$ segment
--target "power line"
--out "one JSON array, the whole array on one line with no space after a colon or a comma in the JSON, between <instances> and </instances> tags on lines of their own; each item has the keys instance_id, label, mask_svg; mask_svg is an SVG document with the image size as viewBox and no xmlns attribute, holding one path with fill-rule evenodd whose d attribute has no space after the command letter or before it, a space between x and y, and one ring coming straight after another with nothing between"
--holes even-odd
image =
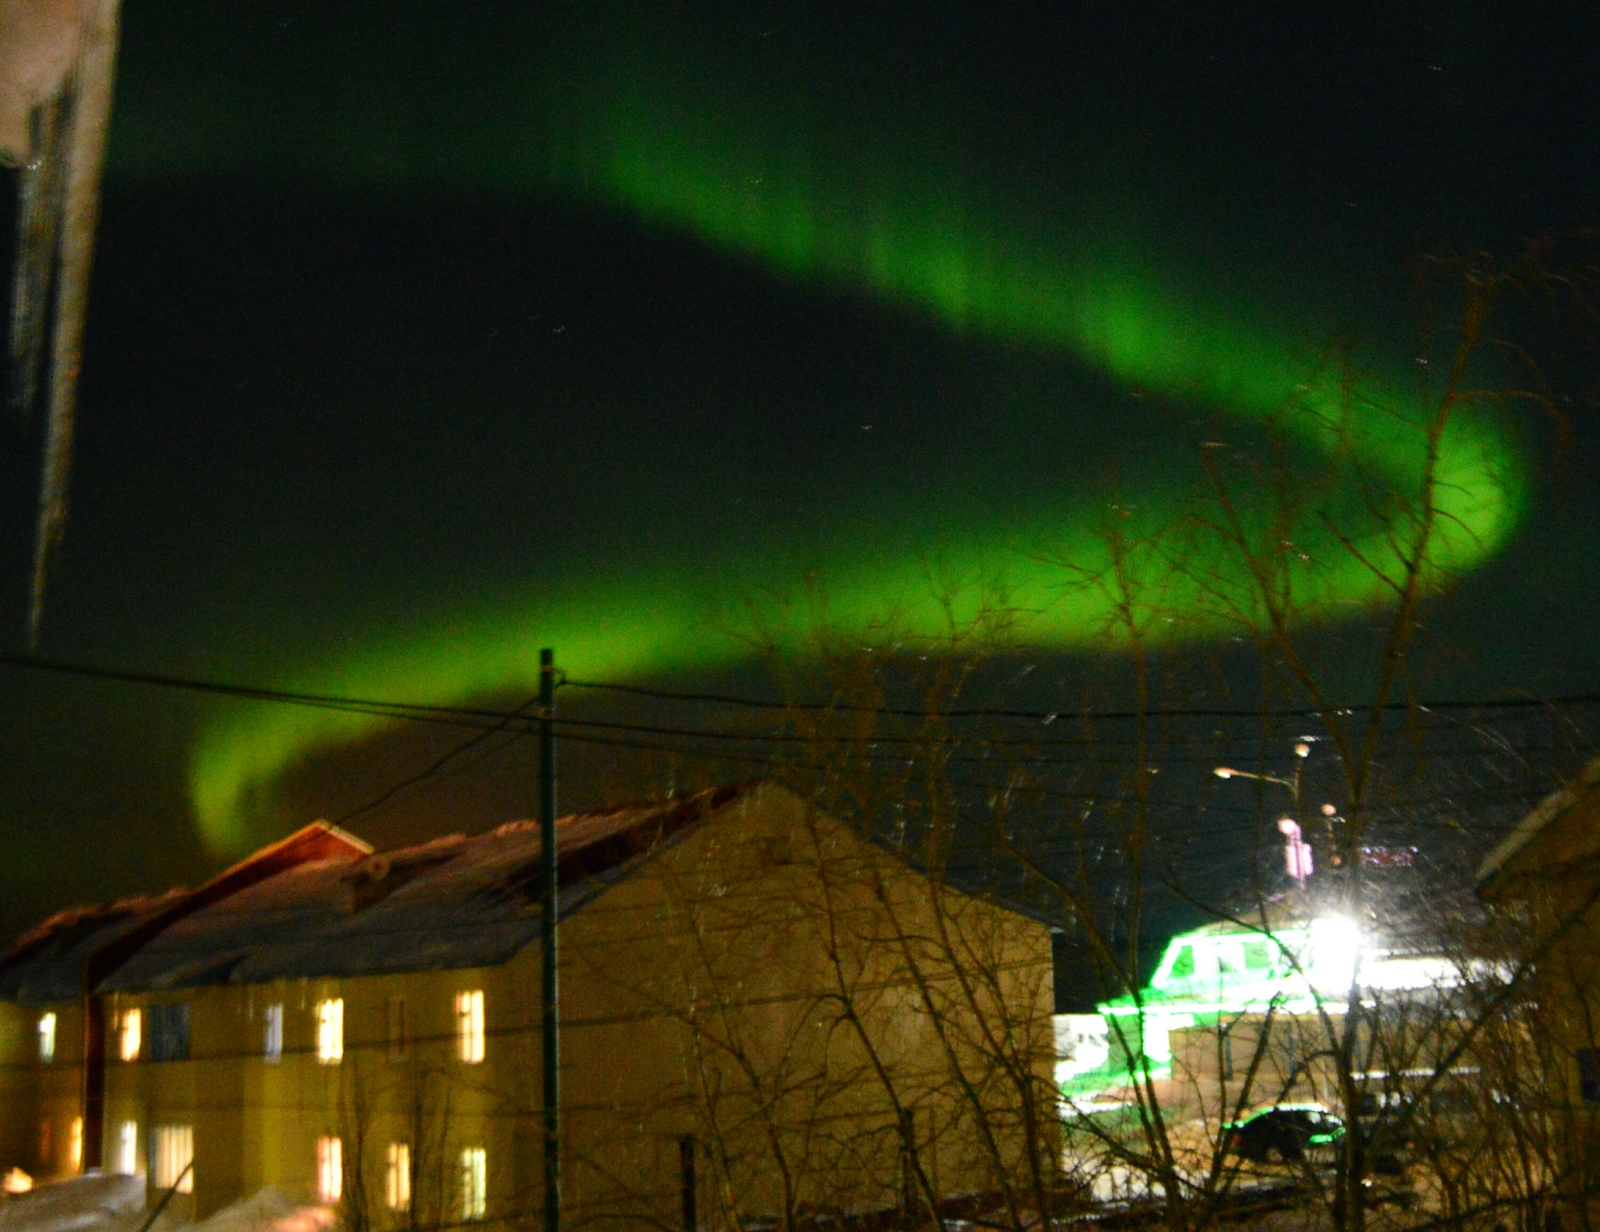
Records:
<instances>
[{"instance_id":1,"label":"power line","mask_svg":"<svg viewBox=\"0 0 1600 1232\"><path fill-rule=\"evenodd\" d=\"M443 768L503 731L519 737L529 733L528 702L513 710L433 704L294 691L0 654L0 666L257 701L363 713L379 718L474 728L478 733L365 803L340 816L340 823L374 811L411 787L435 778ZM795 732L739 732L712 728L565 718L558 720L563 739L579 743L650 750L711 761L738 762L771 767L778 763L777 747L846 745L866 749L866 761L904 760L906 748L961 745L963 737L949 732L928 736L881 733L810 736ZM1054 712L991 709L939 712L856 706L846 703L783 703L711 693L683 693L608 682L567 679L567 687L610 691L684 703L711 702L768 711L847 712L925 719L961 718L1024 719L1046 722L1072 716ZM1524 710L1594 705L1600 694L1579 694L1549 698L1521 698L1429 703L1416 707L1423 712L1471 709ZM1081 717L1103 718L1313 716L1311 711L1257 711L1173 708L1146 712L1098 712ZM990 737L981 741L982 746L1038 750L1083 749L1129 742L1086 737L1064 738ZM1082 760L1035 756L1022 759L1030 769L1083 765ZM1043 791L1051 798L1111 802L1106 793ZM1435 759L1492 755L1492 750L1452 749L1427 753ZM945 759L952 765L998 764L993 758L952 756ZM825 769L825 764L813 758L787 762L800 768ZM708 749L683 742L722 742L723 748ZM1179 760L1203 764L1210 757L1190 755ZM1386 711L1411 710L1408 703L1391 703ZM772 752L735 751L763 745ZM1172 763L1173 753L1150 759ZM977 789L983 783L951 784Z\"/></svg>"},{"instance_id":2,"label":"power line","mask_svg":"<svg viewBox=\"0 0 1600 1232\"><path fill-rule=\"evenodd\" d=\"M1055 722L1080 718L1100 720L1130 720L1167 717L1234 718L1320 718L1324 712L1313 708L1174 707L1116 711L1068 710L1047 711L998 708L978 708L929 711L909 708L863 706L847 702L786 702L717 693L662 690L619 683L566 678L563 686L669 700L781 711L868 713L899 717L931 719L1008 718ZM1600 692L1544 697L1445 700L1434 702L1391 702L1379 707L1360 702L1331 708L1337 714L1384 712L1532 709L1600 704Z\"/></svg>"},{"instance_id":3,"label":"power line","mask_svg":"<svg viewBox=\"0 0 1600 1232\"><path fill-rule=\"evenodd\" d=\"M1109 721L1169 718L1319 718L1324 713L1314 708L1155 707L1144 710L1061 709L1052 711L993 708L934 710L856 705L848 702L784 702L726 694L663 690L621 683L563 678L561 686L628 694L661 700L729 705L756 710L858 713L922 719L1024 719L1050 723L1078 718ZM498 720L515 719L519 712L485 707L458 706L268 688L180 676L101 667L16 655L0 655L0 666L275 703L346 710L415 721ZM1386 712L1556 709L1600 704L1600 692L1545 697L1519 697L1387 703L1378 707L1363 702L1332 707L1333 714Z\"/></svg>"},{"instance_id":4,"label":"power line","mask_svg":"<svg viewBox=\"0 0 1600 1232\"><path fill-rule=\"evenodd\" d=\"M507 730L513 718L523 717L527 710L538 704L539 698L534 696L504 721L469 738L437 758L424 769L399 781L366 803L350 810L335 818L332 824L343 825L356 818L376 810L409 788L434 778L450 763L496 735ZM525 734L513 731L513 735Z\"/></svg>"}]
</instances>

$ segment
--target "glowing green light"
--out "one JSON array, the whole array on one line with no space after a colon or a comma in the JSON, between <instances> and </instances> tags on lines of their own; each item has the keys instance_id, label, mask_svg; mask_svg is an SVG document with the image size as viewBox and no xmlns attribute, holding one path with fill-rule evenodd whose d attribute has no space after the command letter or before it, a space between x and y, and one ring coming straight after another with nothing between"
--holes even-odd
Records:
<instances>
[{"instance_id":1,"label":"glowing green light","mask_svg":"<svg viewBox=\"0 0 1600 1232\"><path fill-rule=\"evenodd\" d=\"M1263 320L1190 268L1176 281L1132 241L1115 240L999 203L930 158L875 156L873 145L827 149L843 126L810 126L799 103L785 114L781 81L750 97L700 92L711 71L674 81L631 65L596 68L581 90L551 107L556 135L502 153L498 185L558 186L754 260L788 280L861 292L933 317L953 331L1058 351L1123 382L1281 430L1315 469L1337 461L1346 479L1289 528L1271 528L1269 511L1244 512L1249 536L1294 532L1284 582L1301 621L1330 621L1384 602L1419 512L1431 410L1364 386L1348 398L1336 379L1313 379L1314 362L1289 327ZM703 563L687 543L677 557L610 583L575 574L562 594L529 594L485 610L456 613L423 636L374 641L274 682L287 687L443 704L536 689L538 646L553 645L571 675L617 679L732 664L749 652L732 630L746 598L797 583L790 567L752 544L741 556ZM863 493L849 534L838 534L820 555L818 574L833 629L861 640L890 635L937 643L952 627L998 609L1006 615L983 626L991 644L1073 649L1106 645L1118 618L1103 503L1068 496L1027 516L971 514L935 545L891 542L880 529L905 523L896 507ZM1142 636L1152 641L1207 638L1242 628L1260 613L1238 548L1213 535L1171 535L1202 492L1192 486L1140 494L1138 513L1120 527L1134 547L1119 566L1138 592ZM251 821L284 773L306 757L371 735L383 720L349 713L240 707L221 711L203 732L192 765L193 799L207 842L228 849L255 841ZM1472 567L1504 544L1524 503L1524 478L1515 453L1495 420L1463 408L1437 442L1436 527L1426 567L1436 581ZM779 649L804 648L803 622L766 612ZM375 155L352 174L402 177ZM1039 406L1037 416L1072 416L1076 408ZM929 583L929 553L949 586Z\"/></svg>"}]
</instances>

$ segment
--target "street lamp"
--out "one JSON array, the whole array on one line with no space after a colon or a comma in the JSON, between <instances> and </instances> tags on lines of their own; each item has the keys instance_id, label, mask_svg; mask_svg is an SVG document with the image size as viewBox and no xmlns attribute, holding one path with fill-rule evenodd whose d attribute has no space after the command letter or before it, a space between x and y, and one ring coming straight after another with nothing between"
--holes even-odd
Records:
<instances>
[{"instance_id":1,"label":"street lamp","mask_svg":"<svg viewBox=\"0 0 1600 1232\"><path fill-rule=\"evenodd\" d=\"M1212 773L1225 780L1237 777L1276 784L1286 788L1291 792L1294 812L1299 814L1303 765L1311 750L1311 737L1304 737L1296 742L1293 749L1296 759L1292 778L1241 770L1227 766L1217 766ZM1306 879L1314 872L1312 846L1304 840L1301 828L1294 816L1279 819L1278 828L1285 838L1286 871L1303 890ZM1323 812L1328 815L1332 806L1324 806Z\"/></svg>"}]
</instances>

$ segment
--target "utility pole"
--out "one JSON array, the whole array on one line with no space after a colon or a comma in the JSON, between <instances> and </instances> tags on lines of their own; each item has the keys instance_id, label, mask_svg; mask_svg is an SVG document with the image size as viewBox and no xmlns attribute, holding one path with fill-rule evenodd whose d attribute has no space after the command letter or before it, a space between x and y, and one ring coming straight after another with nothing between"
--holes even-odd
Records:
<instances>
[{"instance_id":1,"label":"utility pole","mask_svg":"<svg viewBox=\"0 0 1600 1232\"><path fill-rule=\"evenodd\" d=\"M560 1159L559 993L558 978L558 859L556 833L555 738L555 675L552 648L540 651L540 823L543 887L541 906L542 942L542 1045L545 1232L561 1232Z\"/></svg>"}]
</instances>

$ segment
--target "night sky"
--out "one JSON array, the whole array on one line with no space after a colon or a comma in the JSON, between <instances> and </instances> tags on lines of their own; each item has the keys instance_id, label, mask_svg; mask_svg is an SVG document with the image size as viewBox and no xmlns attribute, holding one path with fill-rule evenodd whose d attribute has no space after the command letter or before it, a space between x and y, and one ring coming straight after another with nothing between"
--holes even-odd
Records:
<instances>
[{"instance_id":1,"label":"night sky","mask_svg":"<svg viewBox=\"0 0 1600 1232\"><path fill-rule=\"evenodd\" d=\"M574 677L774 696L771 676L740 649L752 622L794 620L816 578L844 623L917 607L929 567L971 584L1009 554L1028 563L1077 551L1112 495L1154 522L1199 491L1194 445L1223 419L1231 444L1261 446L1264 405L1339 338L1393 389L1413 379L1430 298L1418 280L1430 257L1515 256L1529 237L1600 225L1600 99L1592 80L1600 16L1507 3L1387 5L1361 17L1291 5L1269 19L1208 5L446 4L438 0L128 0L88 330L70 523L48 602L41 654L53 660L270 687L431 702L526 703L538 646L552 644ZM56 907L199 878L255 843L362 805L464 739L459 729L340 727L324 713L0 668L0 924L8 934ZM1506 324L1548 366L1570 434L1536 411L1482 430L1506 468L1488 542L1427 620L1438 645L1429 697L1566 696L1600 689L1591 564L1600 548L1600 434L1583 331L1522 311ZM509 739L349 824L380 844L482 827L533 811L533 751ZM39 435L6 423L0 571L0 647L21 652ZM1006 661L1034 668L1010 702L1068 709L1104 663L1087 612L1030 627ZM591 806L672 775L726 777L738 769L595 745L566 755L565 804ZM711 722L706 712L568 690L568 712L640 723ZM1359 634L1332 625L1326 662L1360 701ZM1233 654L1215 629L1186 634L1196 659Z\"/></svg>"}]
</instances>

